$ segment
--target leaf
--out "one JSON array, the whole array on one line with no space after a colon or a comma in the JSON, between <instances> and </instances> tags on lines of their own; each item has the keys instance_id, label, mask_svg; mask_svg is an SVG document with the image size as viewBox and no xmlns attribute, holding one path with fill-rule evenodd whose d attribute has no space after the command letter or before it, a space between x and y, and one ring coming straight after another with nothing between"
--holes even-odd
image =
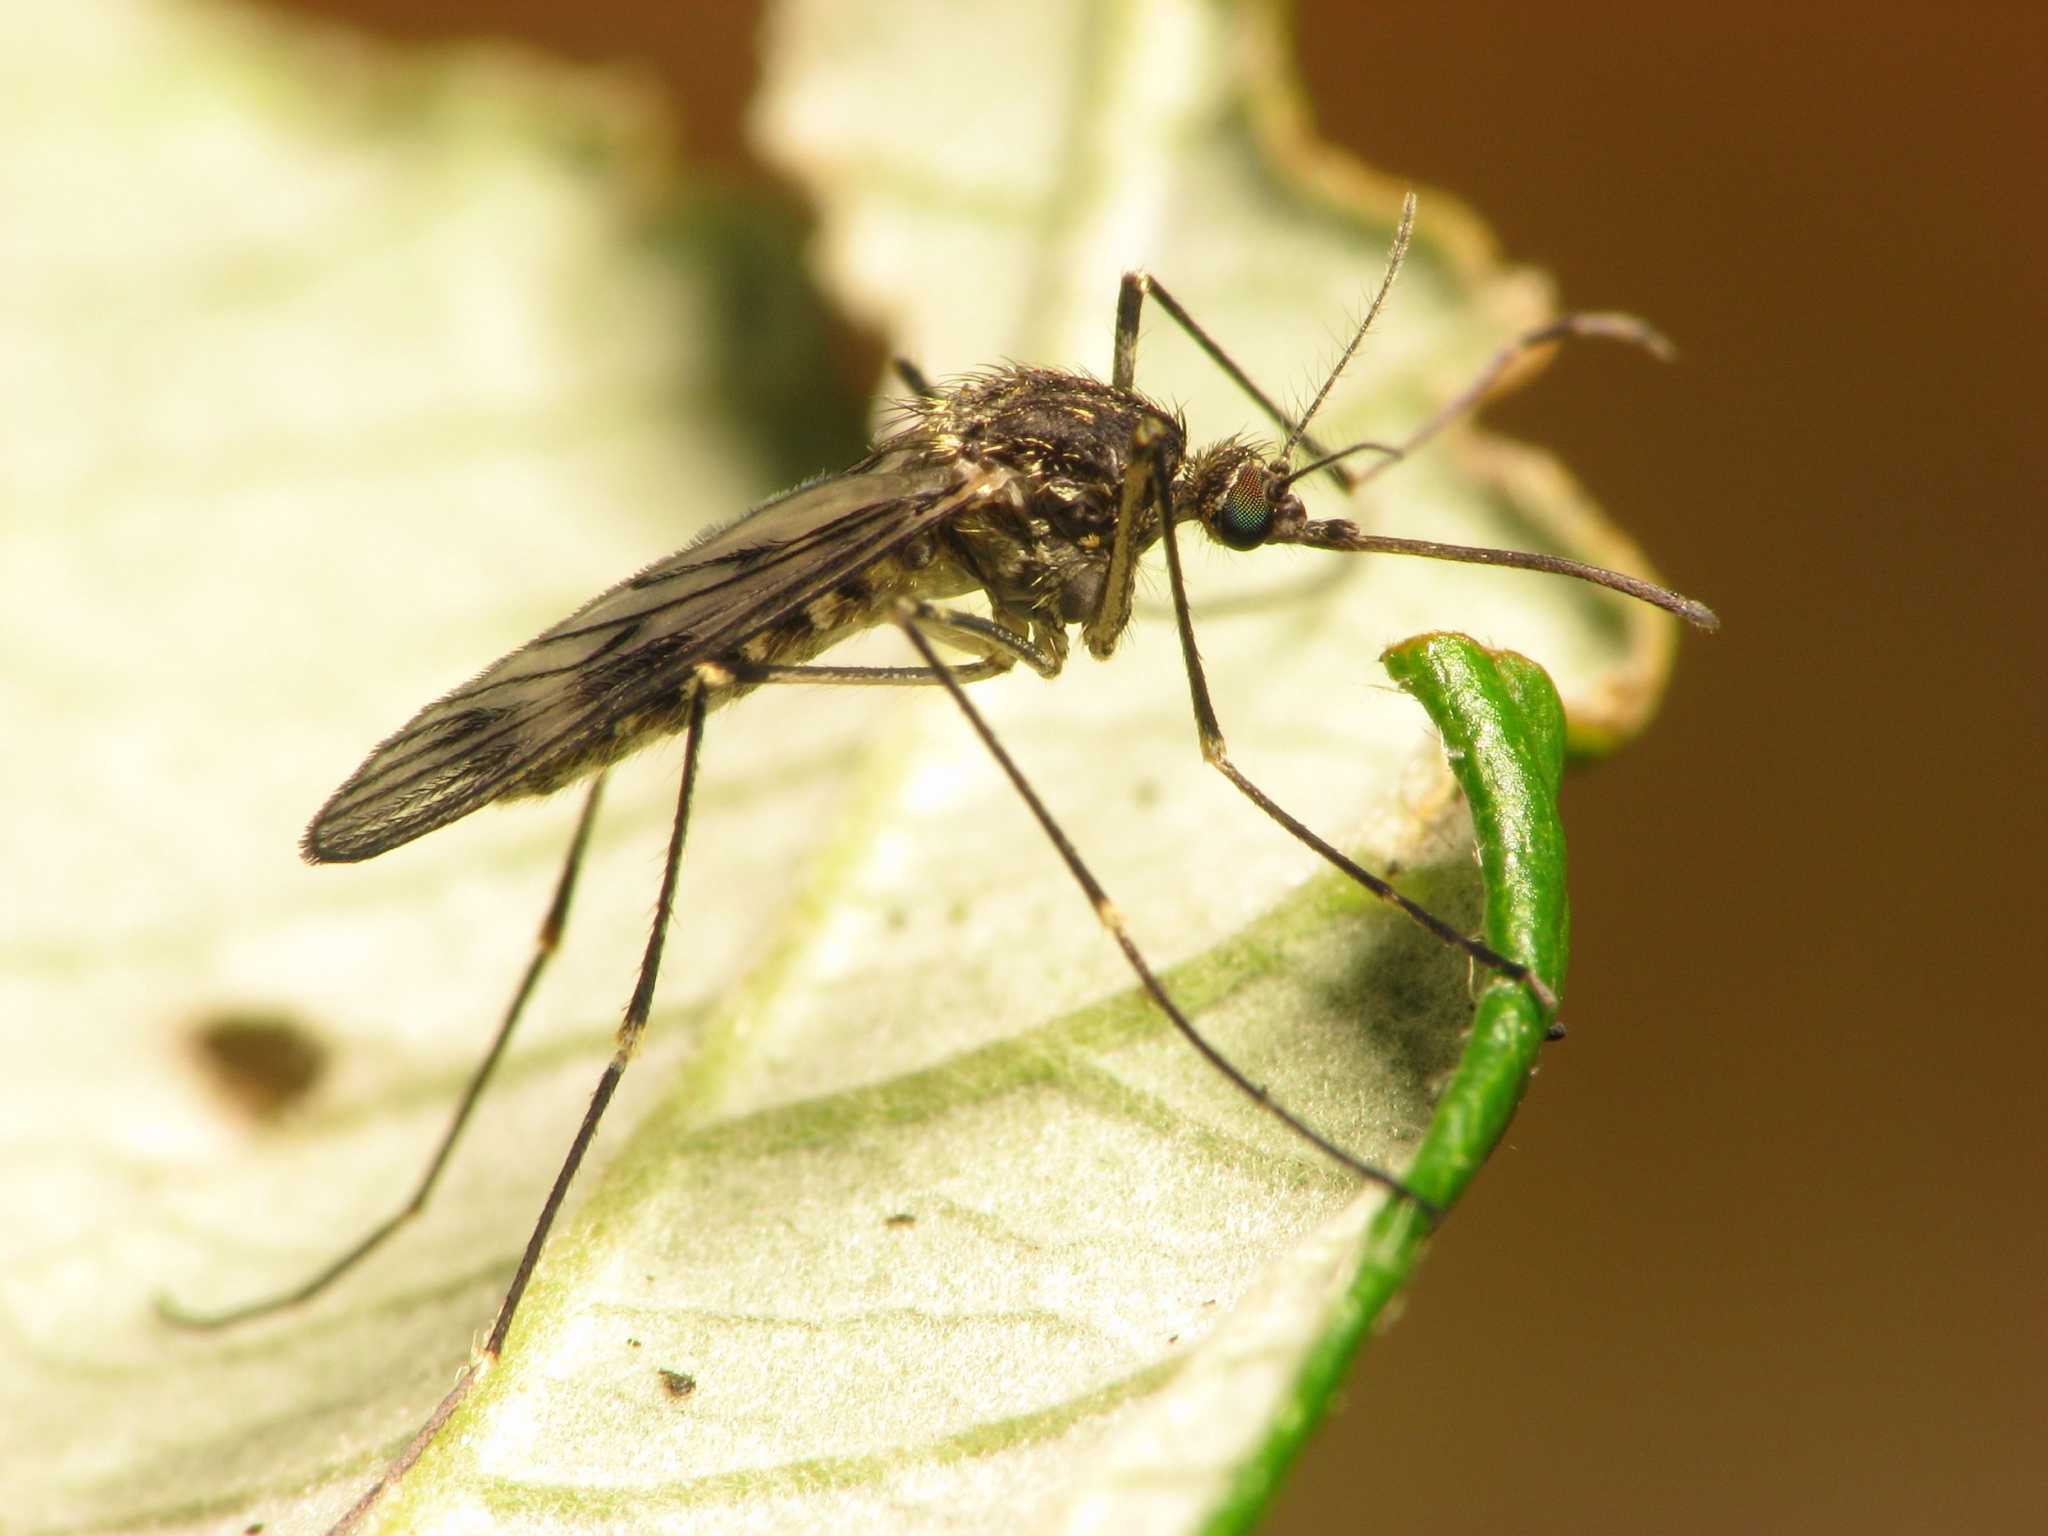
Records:
<instances>
[{"instance_id":1,"label":"leaf","mask_svg":"<svg viewBox=\"0 0 2048 1536\"><path fill-rule=\"evenodd\" d=\"M1425 708L1444 738L1447 760L1472 810L1478 857L1487 888L1482 937L1498 952L1529 966L1554 993L1561 993L1569 931L1562 828L1556 802L1565 756L1564 709L1547 674L1535 663L1512 652L1489 652L1465 635L1434 633L1398 643L1381 656L1388 674ZM1413 1202L1388 1202L1380 1207L1354 1257L1348 1292L1324 1310L1321 1333L1303 1353L1290 1399L1274 1414L1259 1452L1244 1459L1207 1525L1210 1532L1248 1528L1263 1510L1288 1464L1327 1409L1365 1332L1412 1272L1428 1234L1431 1217ZM1505 1133L1536 1066L1550 1023L1530 989L1503 976L1484 980L1458 1067L1434 1104L1430 1127L1404 1174L1412 1188L1441 1210L1449 1210Z\"/></svg>"},{"instance_id":2,"label":"leaf","mask_svg":"<svg viewBox=\"0 0 2048 1536\"><path fill-rule=\"evenodd\" d=\"M0 166L14 239L0 296L0 558L8 717L6 867L38 872L1 925L0 1021L12 1071L0 1157L1 1501L21 1528L316 1529L346 1506L436 1403L492 1309L599 1068L643 938L678 753L650 751L621 772L558 964L427 1216L313 1305L219 1335L165 1329L151 1297L224 1305L295 1283L392 1208L416 1175L526 953L574 813L567 803L478 816L359 870L307 870L290 856L303 817L404 714L620 575L842 450L846 416L775 223L678 189L659 116L624 87L483 50L408 56L207 6L105 3L0 13ZM1377 1303L1353 1277L1392 1215L1230 1093L1151 1013L1050 850L943 698L786 689L715 716L655 1024L496 1369L378 1516L384 1529L983 1526L1172 1529L1245 1518ZM1384 260L1393 190L1308 142L1271 11L1169 4L1020 9L790 7L774 29L760 131L820 205L820 272L835 295L937 374L1014 357L1105 368L1116 273L1147 264L1272 388L1311 389ZM1463 965L1341 883L1199 764L1172 630L1154 614L1113 660L975 690L1192 1014L1280 1098L1368 1157L1398 1163L1419 1146L1472 1014ZM1565 583L1492 572L1193 549L1189 569L1218 703L1242 766L1281 800L1457 922L1478 920L1464 819L1429 728L1366 662L1393 635L1457 623L1545 658L1584 742L1630 734L1650 709L1671 642L1662 622ZM1432 194L1391 308L1327 412L1327 435L1395 435L1547 305L1540 278L1498 268L1471 219ZM1352 515L1432 537L1539 543L1641 569L1548 459L1468 435L1386 477ZM227 1108L195 1046L207 1024L258 1019L317 1041L326 1075L274 1121ZM1140 385L1185 405L1198 439L1258 428L1241 401L1156 316L1140 355Z\"/></svg>"}]
</instances>

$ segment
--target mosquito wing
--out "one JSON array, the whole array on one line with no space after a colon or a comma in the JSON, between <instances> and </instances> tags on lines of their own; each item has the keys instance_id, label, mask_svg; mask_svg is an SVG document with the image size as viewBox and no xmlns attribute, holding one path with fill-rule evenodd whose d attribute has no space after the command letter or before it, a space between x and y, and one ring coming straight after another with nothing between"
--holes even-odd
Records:
<instances>
[{"instance_id":1,"label":"mosquito wing","mask_svg":"<svg viewBox=\"0 0 2048 1536\"><path fill-rule=\"evenodd\" d=\"M678 707L695 665L730 653L741 641L977 499L976 477L966 466L897 453L785 493L626 580L423 710L377 748L323 806L303 836L302 851L314 863L365 860L441 827L502 796L548 789L616 756L623 728L645 712Z\"/></svg>"}]
</instances>

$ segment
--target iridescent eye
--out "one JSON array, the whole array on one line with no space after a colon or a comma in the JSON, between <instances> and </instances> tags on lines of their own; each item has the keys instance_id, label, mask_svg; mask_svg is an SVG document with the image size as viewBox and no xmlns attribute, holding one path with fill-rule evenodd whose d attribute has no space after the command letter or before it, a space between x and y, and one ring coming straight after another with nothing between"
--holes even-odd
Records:
<instances>
[{"instance_id":1,"label":"iridescent eye","mask_svg":"<svg viewBox=\"0 0 2048 1536\"><path fill-rule=\"evenodd\" d=\"M1274 509L1265 492L1264 476L1256 465L1246 464L1237 471L1226 493L1216 518L1214 530L1220 541L1235 549L1248 550L1256 547L1264 541L1271 527Z\"/></svg>"}]
</instances>

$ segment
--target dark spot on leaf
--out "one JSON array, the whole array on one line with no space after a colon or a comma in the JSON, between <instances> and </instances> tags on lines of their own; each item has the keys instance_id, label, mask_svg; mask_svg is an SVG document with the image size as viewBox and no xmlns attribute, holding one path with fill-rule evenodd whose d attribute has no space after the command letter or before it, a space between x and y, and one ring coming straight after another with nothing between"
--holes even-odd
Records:
<instances>
[{"instance_id":1,"label":"dark spot on leaf","mask_svg":"<svg viewBox=\"0 0 2048 1536\"><path fill-rule=\"evenodd\" d=\"M203 1073L239 1112L256 1121L272 1120L311 1092L327 1066L327 1047L300 1022L281 1012L232 1010L220 1012L200 1021L191 1032L194 1051Z\"/></svg>"}]
</instances>

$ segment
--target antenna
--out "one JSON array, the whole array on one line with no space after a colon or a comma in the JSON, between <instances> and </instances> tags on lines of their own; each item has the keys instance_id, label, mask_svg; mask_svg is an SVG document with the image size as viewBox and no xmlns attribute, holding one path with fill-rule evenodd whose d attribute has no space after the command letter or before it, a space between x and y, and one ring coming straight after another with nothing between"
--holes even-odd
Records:
<instances>
[{"instance_id":1,"label":"antenna","mask_svg":"<svg viewBox=\"0 0 2048 1536\"><path fill-rule=\"evenodd\" d=\"M1404 196L1400 220L1394 238L1382 283L1369 308L1334 367L1305 412L1296 423L1281 450L1278 460L1285 462L1302 439L1310 423L1318 412L1357 351L1387 299L1410 242L1416 209L1416 195L1411 191Z\"/></svg>"}]
</instances>

